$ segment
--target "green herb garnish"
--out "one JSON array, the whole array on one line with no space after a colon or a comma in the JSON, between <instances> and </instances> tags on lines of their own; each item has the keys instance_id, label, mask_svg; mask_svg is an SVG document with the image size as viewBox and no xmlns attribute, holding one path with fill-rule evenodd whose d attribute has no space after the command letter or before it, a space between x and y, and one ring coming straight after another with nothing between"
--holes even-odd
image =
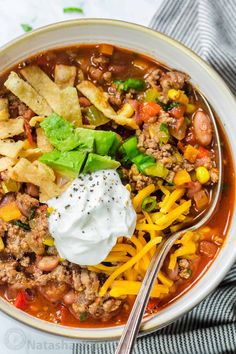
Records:
<instances>
[{"instance_id":1,"label":"green herb garnish","mask_svg":"<svg viewBox=\"0 0 236 354\"><path fill-rule=\"evenodd\" d=\"M30 231L31 229L29 225L25 223L21 222L23 221L17 220L15 220L11 223L14 225L18 226L26 231Z\"/></svg>"},{"instance_id":2,"label":"green herb garnish","mask_svg":"<svg viewBox=\"0 0 236 354\"><path fill-rule=\"evenodd\" d=\"M192 270L189 268L187 268L186 271L189 275L190 273L190 277L192 274Z\"/></svg>"},{"instance_id":3,"label":"green herb garnish","mask_svg":"<svg viewBox=\"0 0 236 354\"><path fill-rule=\"evenodd\" d=\"M28 24L21 24L22 29L26 32L29 32L33 30L33 28Z\"/></svg>"},{"instance_id":4,"label":"green herb garnish","mask_svg":"<svg viewBox=\"0 0 236 354\"><path fill-rule=\"evenodd\" d=\"M154 198L150 197L146 197L143 201L141 206L143 211L150 212L154 210L157 204L156 200Z\"/></svg>"},{"instance_id":5,"label":"green herb garnish","mask_svg":"<svg viewBox=\"0 0 236 354\"><path fill-rule=\"evenodd\" d=\"M163 133L169 134L169 132L168 127L166 123L161 123L160 126L160 131L165 132Z\"/></svg>"},{"instance_id":6,"label":"green herb garnish","mask_svg":"<svg viewBox=\"0 0 236 354\"><path fill-rule=\"evenodd\" d=\"M80 321L86 321L88 317L88 315L85 311L84 313L81 313L80 316Z\"/></svg>"},{"instance_id":7,"label":"green herb garnish","mask_svg":"<svg viewBox=\"0 0 236 354\"><path fill-rule=\"evenodd\" d=\"M164 103L162 102L158 99L156 99L156 102L161 106L164 111L168 111L175 107L177 107L181 104L178 102Z\"/></svg>"},{"instance_id":8,"label":"green herb garnish","mask_svg":"<svg viewBox=\"0 0 236 354\"><path fill-rule=\"evenodd\" d=\"M130 79L123 81L125 80L115 80L114 83L118 85L118 90L128 91L130 89L141 90L145 88L145 81L140 79L134 79L130 78Z\"/></svg>"},{"instance_id":9,"label":"green herb garnish","mask_svg":"<svg viewBox=\"0 0 236 354\"><path fill-rule=\"evenodd\" d=\"M36 213L36 209L34 206L31 210L31 211L28 218L30 220L34 219Z\"/></svg>"},{"instance_id":10,"label":"green herb garnish","mask_svg":"<svg viewBox=\"0 0 236 354\"><path fill-rule=\"evenodd\" d=\"M63 8L63 12L66 13L84 13L83 9L79 7L65 7L67 8Z\"/></svg>"}]
</instances>

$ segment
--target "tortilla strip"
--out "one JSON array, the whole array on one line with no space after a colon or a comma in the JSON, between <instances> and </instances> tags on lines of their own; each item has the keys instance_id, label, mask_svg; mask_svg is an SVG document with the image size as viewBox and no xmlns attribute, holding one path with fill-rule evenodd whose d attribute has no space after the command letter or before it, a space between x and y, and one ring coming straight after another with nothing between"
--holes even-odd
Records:
<instances>
[{"instance_id":1,"label":"tortilla strip","mask_svg":"<svg viewBox=\"0 0 236 354\"><path fill-rule=\"evenodd\" d=\"M4 139L18 135L24 132L24 120L22 117L18 117L18 118L7 120L9 121L0 121L0 139Z\"/></svg>"},{"instance_id":2,"label":"tortilla strip","mask_svg":"<svg viewBox=\"0 0 236 354\"><path fill-rule=\"evenodd\" d=\"M0 160L0 172L4 171L11 167L15 164L16 160L13 159L8 157L1 157Z\"/></svg>"},{"instance_id":3,"label":"tortilla strip","mask_svg":"<svg viewBox=\"0 0 236 354\"><path fill-rule=\"evenodd\" d=\"M89 99L91 103L107 117L113 120L118 124L120 125L124 125L128 126L133 129L138 129L138 127L134 120L132 118L128 118L122 115L117 114L114 110L110 105L108 101L108 98L104 91L95 86L94 84L89 81L84 80L79 84L77 85L77 89L87 98Z\"/></svg>"},{"instance_id":4,"label":"tortilla strip","mask_svg":"<svg viewBox=\"0 0 236 354\"><path fill-rule=\"evenodd\" d=\"M8 78L4 84L7 88L9 90L23 102L34 112L39 115L46 116L50 115L52 112L51 108L49 106L44 98L39 94L26 82L19 77L16 72L11 72Z\"/></svg>"},{"instance_id":5,"label":"tortilla strip","mask_svg":"<svg viewBox=\"0 0 236 354\"><path fill-rule=\"evenodd\" d=\"M82 117L78 97L76 89L72 87L68 87L62 91L48 76L48 75L37 66L28 66L21 70L21 73L24 77L37 92L44 97L54 112L60 115L65 119L74 123L77 127L82 126Z\"/></svg>"},{"instance_id":6,"label":"tortilla strip","mask_svg":"<svg viewBox=\"0 0 236 354\"><path fill-rule=\"evenodd\" d=\"M54 80L57 85L62 89L64 89L67 87L73 87L74 85L75 80L77 72L77 68L74 66L60 64L55 66L54 76Z\"/></svg>"},{"instance_id":7,"label":"tortilla strip","mask_svg":"<svg viewBox=\"0 0 236 354\"><path fill-rule=\"evenodd\" d=\"M16 164L16 165L9 170L9 177L18 182L29 182L34 184L40 187L40 201L45 202L46 200L59 195L63 192L60 187L54 183L55 179L54 173L52 169L46 165L36 160L32 163L25 158L21 158Z\"/></svg>"},{"instance_id":8,"label":"tortilla strip","mask_svg":"<svg viewBox=\"0 0 236 354\"><path fill-rule=\"evenodd\" d=\"M10 117L9 111L8 108L8 99L4 98L0 98L0 121L5 121L9 119Z\"/></svg>"},{"instance_id":9,"label":"tortilla strip","mask_svg":"<svg viewBox=\"0 0 236 354\"><path fill-rule=\"evenodd\" d=\"M66 88L60 92L61 97L60 108L59 112L55 112L57 113L67 120L75 124L76 127L81 127L82 125L82 116L80 107L79 102L78 94L76 88L74 87L68 87Z\"/></svg>"},{"instance_id":10,"label":"tortilla strip","mask_svg":"<svg viewBox=\"0 0 236 354\"><path fill-rule=\"evenodd\" d=\"M16 158L22 149L24 145L24 141L17 141L17 142L9 140L0 140L0 154L11 158Z\"/></svg>"},{"instance_id":11,"label":"tortilla strip","mask_svg":"<svg viewBox=\"0 0 236 354\"><path fill-rule=\"evenodd\" d=\"M36 128L36 135L37 145L41 150L41 151L45 152L49 152L53 150L53 147L48 140L42 128Z\"/></svg>"}]
</instances>

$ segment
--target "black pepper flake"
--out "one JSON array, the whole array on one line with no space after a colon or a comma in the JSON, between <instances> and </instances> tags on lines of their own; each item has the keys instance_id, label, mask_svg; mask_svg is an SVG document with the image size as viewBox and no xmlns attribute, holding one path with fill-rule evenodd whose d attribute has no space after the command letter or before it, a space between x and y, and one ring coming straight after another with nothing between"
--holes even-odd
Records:
<instances>
[{"instance_id":1,"label":"black pepper flake","mask_svg":"<svg viewBox=\"0 0 236 354\"><path fill-rule=\"evenodd\" d=\"M73 191L77 192L78 190L79 189L74 187L73 190Z\"/></svg>"},{"instance_id":2,"label":"black pepper flake","mask_svg":"<svg viewBox=\"0 0 236 354\"><path fill-rule=\"evenodd\" d=\"M65 209L67 209L72 205L69 204L65 206Z\"/></svg>"},{"instance_id":3,"label":"black pepper flake","mask_svg":"<svg viewBox=\"0 0 236 354\"><path fill-rule=\"evenodd\" d=\"M93 177L91 175L88 179L90 180L88 181L92 181L93 179Z\"/></svg>"},{"instance_id":4,"label":"black pepper flake","mask_svg":"<svg viewBox=\"0 0 236 354\"><path fill-rule=\"evenodd\" d=\"M90 212L87 212L87 215L90 215Z\"/></svg>"},{"instance_id":5,"label":"black pepper flake","mask_svg":"<svg viewBox=\"0 0 236 354\"><path fill-rule=\"evenodd\" d=\"M88 202L89 202L89 199L85 200Z\"/></svg>"},{"instance_id":6,"label":"black pepper flake","mask_svg":"<svg viewBox=\"0 0 236 354\"><path fill-rule=\"evenodd\" d=\"M93 191L93 189L90 189L91 194Z\"/></svg>"},{"instance_id":7,"label":"black pepper flake","mask_svg":"<svg viewBox=\"0 0 236 354\"><path fill-rule=\"evenodd\" d=\"M70 198L71 197L74 195L70 194Z\"/></svg>"},{"instance_id":8,"label":"black pepper flake","mask_svg":"<svg viewBox=\"0 0 236 354\"><path fill-rule=\"evenodd\" d=\"M83 229L82 231L83 235L85 232Z\"/></svg>"},{"instance_id":9,"label":"black pepper flake","mask_svg":"<svg viewBox=\"0 0 236 354\"><path fill-rule=\"evenodd\" d=\"M112 198L113 202L115 199L113 196Z\"/></svg>"}]
</instances>

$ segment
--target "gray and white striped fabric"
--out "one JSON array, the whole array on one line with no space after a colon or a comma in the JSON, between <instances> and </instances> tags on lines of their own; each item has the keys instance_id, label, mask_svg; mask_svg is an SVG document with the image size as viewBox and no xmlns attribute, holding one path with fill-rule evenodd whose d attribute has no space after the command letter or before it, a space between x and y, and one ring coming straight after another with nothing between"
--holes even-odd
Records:
<instances>
[{"instance_id":1,"label":"gray and white striped fabric","mask_svg":"<svg viewBox=\"0 0 236 354\"><path fill-rule=\"evenodd\" d=\"M155 29L168 35L182 42L196 52L204 59L208 61L220 74L228 84L234 93L236 92L236 0L164 0L162 5L154 16L150 26ZM236 354L236 263L220 286L200 304L190 312L174 323L155 333L139 339L134 350L135 354ZM73 354L110 354L114 353L117 343L78 344L74 345Z\"/></svg>"}]
</instances>

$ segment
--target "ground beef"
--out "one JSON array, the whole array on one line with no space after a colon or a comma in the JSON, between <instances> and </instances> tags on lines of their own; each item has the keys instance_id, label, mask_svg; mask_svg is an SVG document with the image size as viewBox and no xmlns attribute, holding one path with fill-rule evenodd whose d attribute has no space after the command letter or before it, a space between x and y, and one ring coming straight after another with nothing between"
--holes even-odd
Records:
<instances>
[{"instance_id":1,"label":"ground beef","mask_svg":"<svg viewBox=\"0 0 236 354\"><path fill-rule=\"evenodd\" d=\"M87 313L91 316L96 319L100 318L103 322L114 316L120 309L122 305L123 301L119 299L115 299L108 296L101 298L98 296L100 287L100 282L98 277L96 273L89 271L85 269L80 269L78 268L73 270L72 274L73 280L73 286L76 291L75 296L75 302L71 306L71 311L78 319L82 313Z\"/></svg>"},{"instance_id":2,"label":"ground beef","mask_svg":"<svg viewBox=\"0 0 236 354\"><path fill-rule=\"evenodd\" d=\"M178 259L179 273L180 278L187 279L191 276L190 262L186 259L180 259L179 261Z\"/></svg>"},{"instance_id":3,"label":"ground beef","mask_svg":"<svg viewBox=\"0 0 236 354\"><path fill-rule=\"evenodd\" d=\"M23 215L27 217L32 213L32 209L35 208L36 208L39 206L39 202L37 199L33 198L27 194L23 194L17 193L16 202L18 207Z\"/></svg>"},{"instance_id":4,"label":"ground beef","mask_svg":"<svg viewBox=\"0 0 236 354\"><path fill-rule=\"evenodd\" d=\"M8 223L7 227L7 231L6 244L5 252L10 254L19 259L27 252L30 252L31 250L30 246L27 241L27 236L28 232L24 230L20 227L19 226Z\"/></svg>"},{"instance_id":5,"label":"ground beef","mask_svg":"<svg viewBox=\"0 0 236 354\"><path fill-rule=\"evenodd\" d=\"M178 89L182 89L185 84L189 79L189 76L186 74L181 72L175 71L171 71L169 72L163 73L160 80L160 84L164 92L168 91L171 88Z\"/></svg>"},{"instance_id":6,"label":"ground beef","mask_svg":"<svg viewBox=\"0 0 236 354\"><path fill-rule=\"evenodd\" d=\"M138 191L144 188L150 184L155 184L157 183L157 179L146 176L140 173L135 165L132 165L130 169L128 169L122 168L123 176L124 179L130 184L132 192L133 191Z\"/></svg>"},{"instance_id":7,"label":"ground beef","mask_svg":"<svg viewBox=\"0 0 236 354\"><path fill-rule=\"evenodd\" d=\"M14 95L13 94L9 94L8 97L9 104L9 108L10 116L13 118L17 118L15 117L21 116L27 120L28 121L35 115L33 111L22 102Z\"/></svg>"},{"instance_id":8,"label":"ground beef","mask_svg":"<svg viewBox=\"0 0 236 354\"><path fill-rule=\"evenodd\" d=\"M110 103L114 106L118 107L121 106L123 101L124 97L122 92L117 91L117 89L115 85L113 85L109 87L108 92L108 99Z\"/></svg>"},{"instance_id":9,"label":"ground beef","mask_svg":"<svg viewBox=\"0 0 236 354\"><path fill-rule=\"evenodd\" d=\"M161 123L159 121L151 124L144 124L142 131L140 130L137 131L138 139L138 148L144 153L152 156L159 162L163 164L166 168L170 170L167 180L172 183L175 173L180 170L185 169L190 172L195 168L194 164L190 163L184 158L178 159L176 155L177 148L173 147L173 144L168 143L164 144L159 142L159 137L158 135L160 130L159 128ZM162 122L169 123L172 118L167 114L166 116L163 112L162 118ZM153 133L151 137L150 131Z\"/></svg>"},{"instance_id":10,"label":"ground beef","mask_svg":"<svg viewBox=\"0 0 236 354\"><path fill-rule=\"evenodd\" d=\"M159 81L162 74L163 73L161 69L158 69L154 68L156 69L151 69L151 71L145 76L145 80L147 84L154 88L157 87L159 87Z\"/></svg>"},{"instance_id":11,"label":"ground beef","mask_svg":"<svg viewBox=\"0 0 236 354\"><path fill-rule=\"evenodd\" d=\"M18 262L14 260L11 260L7 261L0 261L0 284L2 285L6 284L14 286L15 289L30 287L32 286L31 280L27 278L25 274L21 271L21 269L18 270L19 266Z\"/></svg>"},{"instance_id":12,"label":"ground beef","mask_svg":"<svg viewBox=\"0 0 236 354\"><path fill-rule=\"evenodd\" d=\"M47 212L37 212L35 217L31 222L32 225L33 223L33 227L31 231L27 233L27 241L32 251L39 255L43 254L45 249L45 247L43 243L43 240L49 237L48 223L48 219L46 213Z\"/></svg>"}]
</instances>

